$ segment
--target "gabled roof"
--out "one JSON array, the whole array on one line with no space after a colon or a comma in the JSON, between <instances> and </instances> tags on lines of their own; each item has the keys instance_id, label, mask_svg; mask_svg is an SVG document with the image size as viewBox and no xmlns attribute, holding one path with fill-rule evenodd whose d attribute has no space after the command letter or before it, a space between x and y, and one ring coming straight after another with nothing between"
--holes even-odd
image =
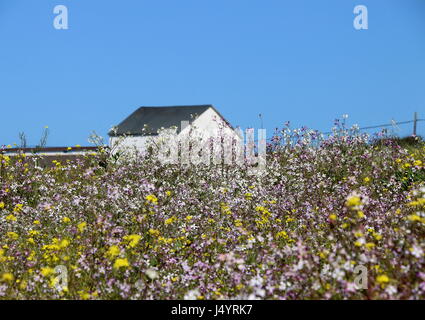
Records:
<instances>
[{"instance_id":1,"label":"gabled roof","mask_svg":"<svg viewBox=\"0 0 425 320\"><path fill-rule=\"evenodd\" d=\"M228 123L212 105L194 105L192 106L175 106L153 107L144 106L139 108L117 126L109 131L109 135L114 136L127 135L131 136L150 135L157 135L159 129L176 126L179 134L181 127L181 121L189 121L190 123L203 113L210 108L214 109L226 123Z\"/></svg>"}]
</instances>

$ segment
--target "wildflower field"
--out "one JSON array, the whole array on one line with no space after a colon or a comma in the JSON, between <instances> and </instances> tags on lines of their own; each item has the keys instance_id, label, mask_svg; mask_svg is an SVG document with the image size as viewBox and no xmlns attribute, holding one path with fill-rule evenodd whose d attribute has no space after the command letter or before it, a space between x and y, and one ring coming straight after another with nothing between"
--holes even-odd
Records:
<instances>
[{"instance_id":1,"label":"wildflower field","mask_svg":"<svg viewBox=\"0 0 425 320\"><path fill-rule=\"evenodd\" d=\"M244 166L209 166L163 165L152 156L115 159L106 149L75 162L63 163L57 162L54 168L37 167L37 156L0 156L0 299L425 299L425 145L419 141L414 147L403 147L390 139L375 142L365 135L334 135L325 139L299 131L276 136L268 149L266 173L261 176L249 174ZM367 288L359 288L356 283L358 265L367 269ZM58 265L66 275L66 285L58 288Z\"/></svg>"}]
</instances>

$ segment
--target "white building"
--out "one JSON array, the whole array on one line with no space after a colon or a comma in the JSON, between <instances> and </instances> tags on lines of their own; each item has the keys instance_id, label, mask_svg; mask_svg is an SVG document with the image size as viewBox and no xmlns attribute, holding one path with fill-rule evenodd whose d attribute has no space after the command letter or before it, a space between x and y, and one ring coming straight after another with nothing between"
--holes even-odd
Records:
<instances>
[{"instance_id":1,"label":"white building","mask_svg":"<svg viewBox=\"0 0 425 320\"><path fill-rule=\"evenodd\" d=\"M111 129L109 133L110 139L110 146L112 149L127 150L136 150L141 153L146 150L147 146L158 143L160 137L159 133L164 129L174 128L180 141L185 137L193 134L194 129L204 137L214 137L218 134L239 141L241 138L228 121L211 105L197 105L193 106L176 106L154 107L140 107L117 126Z\"/></svg>"}]
</instances>

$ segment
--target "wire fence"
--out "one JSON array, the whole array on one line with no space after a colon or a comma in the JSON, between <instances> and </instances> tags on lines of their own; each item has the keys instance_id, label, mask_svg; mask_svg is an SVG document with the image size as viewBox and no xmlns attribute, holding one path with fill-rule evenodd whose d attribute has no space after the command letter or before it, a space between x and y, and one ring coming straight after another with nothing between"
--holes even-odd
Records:
<instances>
[{"instance_id":1,"label":"wire fence","mask_svg":"<svg viewBox=\"0 0 425 320\"><path fill-rule=\"evenodd\" d=\"M397 127L398 125L413 124L413 133L412 133L415 137L417 134L417 126L418 122L422 122L425 121L425 119L420 119L418 118L418 114L416 111L414 114L414 118L413 120L403 121L398 121L392 120L391 123L382 124L380 125L376 125L361 127L356 128L358 131L374 129L380 128L393 127ZM329 135L335 133L334 131L330 131L329 132L325 132L322 134L326 135ZM272 138L270 138L265 140L269 141L273 141L274 139ZM255 142L258 142L258 139L255 139Z\"/></svg>"},{"instance_id":2,"label":"wire fence","mask_svg":"<svg viewBox=\"0 0 425 320\"><path fill-rule=\"evenodd\" d=\"M398 122L394 121L391 122L393 123L387 124L376 125L363 127L358 128L358 130L365 130L381 128L390 127L395 127L399 125L408 124L412 123L415 124L415 123L425 121L425 119L414 119L416 120L402 121ZM413 134L416 135L416 126L415 126ZM326 132L323 134L331 134L334 132Z\"/></svg>"}]
</instances>

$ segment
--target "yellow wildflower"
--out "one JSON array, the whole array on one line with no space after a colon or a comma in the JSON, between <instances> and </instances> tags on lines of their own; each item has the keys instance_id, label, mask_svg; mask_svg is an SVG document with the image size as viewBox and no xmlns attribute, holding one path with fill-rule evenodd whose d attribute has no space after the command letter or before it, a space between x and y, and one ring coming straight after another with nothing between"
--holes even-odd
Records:
<instances>
[{"instance_id":1,"label":"yellow wildflower","mask_svg":"<svg viewBox=\"0 0 425 320\"><path fill-rule=\"evenodd\" d=\"M323 259L326 259L327 255L327 253L322 251L320 252L319 253L319 257Z\"/></svg>"},{"instance_id":2,"label":"yellow wildflower","mask_svg":"<svg viewBox=\"0 0 425 320\"><path fill-rule=\"evenodd\" d=\"M388 276L384 274L380 275L376 278L377 283L383 285L389 282L390 280Z\"/></svg>"},{"instance_id":3,"label":"yellow wildflower","mask_svg":"<svg viewBox=\"0 0 425 320\"><path fill-rule=\"evenodd\" d=\"M19 287L21 290L25 290L27 287L27 283L25 280L21 282L19 286Z\"/></svg>"},{"instance_id":4,"label":"yellow wildflower","mask_svg":"<svg viewBox=\"0 0 425 320\"><path fill-rule=\"evenodd\" d=\"M241 220L240 219L236 219L234 222L236 227L240 227L244 225L243 224Z\"/></svg>"},{"instance_id":5,"label":"yellow wildflower","mask_svg":"<svg viewBox=\"0 0 425 320\"><path fill-rule=\"evenodd\" d=\"M11 214L7 216L6 219L8 221L17 221L17 218L13 215Z\"/></svg>"},{"instance_id":6,"label":"yellow wildflower","mask_svg":"<svg viewBox=\"0 0 425 320\"><path fill-rule=\"evenodd\" d=\"M174 223L177 219L177 218L173 216L174 217L169 218L164 221L165 225L168 225Z\"/></svg>"},{"instance_id":7,"label":"yellow wildflower","mask_svg":"<svg viewBox=\"0 0 425 320\"><path fill-rule=\"evenodd\" d=\"M409 216L408 215L408 220L412 221L413 222L417 221L421 221L421 217L417 216L419 215L414 214Z\"/></svg>"},{"instance_id":8,"label":"yellow wildflower","mask_svg":"<svg viewBox=\"0 0 425 320\"><path fill-rule=\"evenodd\" d=\"M19 238L18 234L14 232L8 232L7 235L10 239L15 240Z\"/></svg>"},{"instance_id":9,"label":"yellow wildflower","mask_svg":"<svg viewBox=\"0 0 425 320\"><path fill-rule=\"evenodd\" d=\"M69 240L65 239L64 239L60 242L59 246L62 248L65 248L69 246L70 242Z\"/></svg>"},{"instance_id":10,"label":"yellow wildflower","mask_svg":"<svg viewBox=\"0 0 425 320\"><path fill-rule=\"evenodd\" d=\"M349 207L353 207L361 205L361 201L360 197L356 196L352 196L348 198L347 198L346 202L346 206Z\"/></svg>"},{"instance_id":11,"label":"yellow wildflower","mask_svg":"<svg viewBox=\"0 0 425 320\"><path fill-rule=\"evenodd\" d=\"M14 279L14 275L11 273L3 273L1 277L1 281L6 282L12 282Z\"/></svg>"},{"instance_id":12,"label":"yellow wildflower","mask_svg":"<svg viewBox=\"0 0 425 320\"><path fill-rule=\"evenodd\" d=\"M129 242L128 245L130 248L134 248L139 242L141 238L141 236L136 234L131 234L133 235L124 236L124 240Z\"/></svg>"},{"instance_id":13,"label":"yellow wildflower","mask_svg":"<svg viewBox=\"0 0 425 320\"><path fill-rule=\"evenodd\" d=\"M81 223L77 225L78 230L82 233L85 229L87 225L87 223L85 222L81 222Z\"/></svg>"},{"instance_id":14,"label":"yellow wildflower","mask_svg":"<svg viewBox=\"0 0 425 320\"><path fill-rule=\"evenodd\" d=\"M156 237L160 235L160 231L155 229L150 229L149 232L149 234Z\"/></svg>"},{"instance_id":15,"label":"yellow wildflower","mask_svg":"<svg viewBox=\"0 0 425 320\"><path fill-rule=\"evenodd\" d=\"M90 299L91 295L87 292L83 291L79 291L78 293L79 295L82 300L86 300Z\"/></svg>"},{"instance_id":16,"label":"yellow wildflower","mask_svg":"<svg viewBox=\"0 0 425 320\"><path fill-rule=\"evenodd\" d=\"M65 223L69 223L71 221L70 218L66 217L65 217L61 220Z\"/></svg>"},{"instance_id":17,"label":"yellow wildflower","mask_svg":"<svg viewBox=\"0 0 425 320\"><path fill-rule=\"evenodd\" d=\"M360 241L356 241L354 244L355 246L360 247L364 244Z\"/></svg>"},{"instance_id":18,"label":"yellow wildflower","mask_svg":"<svg viewBox=\"0 0 425 320\"><path fill-rule=\"evenodd\" d=\"M37 253L33 250L27 258L28 261L33 261L36 254Z\"/></svg>"},{"instance_id":19,"label":"yellow wildflower","mask_svg":"<svg viewBox=\"0 0 425 320\"><path fill-rule=\"evenodd\" d=\"M378 241L382 239L382 235L378 234L379 233L374 233L373 235L376 240L378 240Z\"/></svg>"},{"instance_id":20,"label":"yellow wildflower","mask_svg":"<svg viewBox=\"0 0 425 320\"><path fill-rule=\"evenodd\" d=\"M41 274L45 277L49 277L47 276L54 274L54 272L55 272L53 268L47 267L41 268L41 272L40 270Z\"/></svg>"},{"instance_id":21,"label":"yellow wildflower","mask_svg":"<svg viewBox=\"0 0 425 320\"><path fill-rule=\"evenodd\" d=\"M260 212L265 215L270 215L270 212L263 206L258 206L254 209L258 212Z\"/></svg>"},{"instance_id":22,"label":"yellow wildflower","mask_svg":"<svg viewBox=\"0 0 425 320\"><path fill-rule=\"evenodd\" d=\"M129 267L129 263L127 259L125 258L117 258L115 262L113 267L115 268L113 269L118 269L122 267Z\"/></svg>"},{"instance_id":23,"label":"yellow wildflower","mask_svg":"<svg viewBox=\"0 0 425 320\"><path fill-rule=\"evenodd\" d=\"M366 242L365 246L367 249L371 249L375 247L375 244L371 242L367 243Z\"/></svg>"},{"instance_id":24,"label":"yellow wildflower","mask_svg":"<svg viewBox=\"0 0 425 320\"><path fill-rule=\"evenodd\" d=\"M158 200L156 196L152 194L145 197L145 199L149 202L156 205L157 203L158 205Z\"/></svg>"},{"instance_id":25,"label":"yellow wildflower","mask_svg":"<svg viewBox=\"0 0 425 320\"><path fill-rule=\"evenodd\" d=\"M31 230L27 233L31 236L35 236L40 234L40 232L36 230Z\"/></svg>"},{"instance_id":26,"label":"yellow wildflower","mask_svg":"<svg viewBox=\"0 0 425 320\"><path fill-rule=\"evenodd\" d=\"M229 215L233 214L232 213L232 212L230 208L226 203L223 202L220 204L222 213Z\"/></svg>"},{"instance_id":27,"label":"yellow wildflower","mask_svg":"<svg viewBox=\"0 0 425 320\"><path fill-rule=\"evenodd\" d=\"M106 256L110 259L112 260L113 259L119 255L120 254L120 250L118 246L114 245L112 245L108 250L106 253Z\"/></svg>"},{"instance_id":28,"label":"yellow wildflower","mask_svg":"<svg viewBox=\"0 0 425 320\"><path fill-rule=\"evenodd\" d=\"M286 239L290 238L289 237L288 235L285 231L281 231L277 233L276 236L277 239L281 238Z\"/></svg>"},{"instance_id":29,"label":"yellow wildflower","mask_svg":"<svg viewBox=\"0 0 425 320\"><path fill-rule=\"evenodd\" d=\"M0 202L0 209L3 209L5 207L5 203L4 202Z\"/></svg>"},{"instance_id":30,"label":"yellow wildflower","mask_svg":"<svg viewBox=\"0 0 425 320\"><path fill-rule=\"evenodd\" d=\"M414 163L415 166L422 166L422 161L420 160L416 160Z\"/></svg>"}]
</instances>

